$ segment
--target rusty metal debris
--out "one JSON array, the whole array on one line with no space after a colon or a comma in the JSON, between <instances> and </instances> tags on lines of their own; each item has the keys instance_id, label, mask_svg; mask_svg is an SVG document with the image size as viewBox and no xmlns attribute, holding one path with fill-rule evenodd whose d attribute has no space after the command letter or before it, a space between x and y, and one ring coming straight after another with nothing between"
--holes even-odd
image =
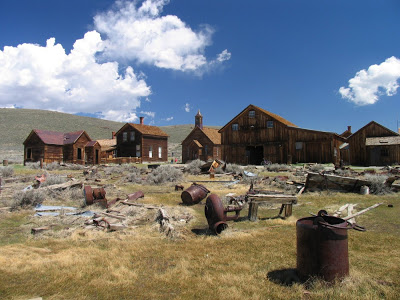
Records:
<instances>
[{"instance_id":1,"label":"rusty metal debris","mask_svg":"<svg viewBox=\"0 0 400 300\"><path fill-rule=\"evenodd\" d=\"M108 206L106 196L105 198L106 192L104 188L91 188L93 187L86 185L83 190L85 202L86 205L91 205L97 203L101 205L101 206L105 208Z\"/></svg>"},{"instance_id":2,"label":"rusty metal debris","mask_svg":"<svg viewBox=\"0 0 400 300\"><path fill-rule=\"evenodd\" d=\"M327 215L326 211L320 210L317 216L299 219L296 224L297 242L297 271L300 278L304 280L314 276L318 276L329 282L346 277L349 273L348 246L347 229L355 229L363 231L361 227L357 227L343 219L336 217Z\"/></svg>"},{"instance_id":3,"label":"rusty metal debris","mask_svg":"<svg viewBox=\"0 0 400 300\"><path fill-rule=\"evenodd\" d=\"M188 188L182 192L181 197L183 203L187 205L193 205L198 203L207 196L207 194L211 192L204 186L200 184L194 183Z\"/></svg>"},{"instance_id":4,"label":"rusty metal debris","mask_svg":"<svg viewBox=\"0 0 400 300\"><path fill-rule=\"evenodd\" d=\"M205 211L205 215L207 219L208 225L209 223L209 228L217 234L219 234L228 227L227 221L233 220L237 220L243 207L241 206L229 206L225 208L224 207L220 198L216 194L212 194L206 199ZM234 212L235 214L234 216L230 216L226 215L230 212Z\"/></svg>"}]
</instances>

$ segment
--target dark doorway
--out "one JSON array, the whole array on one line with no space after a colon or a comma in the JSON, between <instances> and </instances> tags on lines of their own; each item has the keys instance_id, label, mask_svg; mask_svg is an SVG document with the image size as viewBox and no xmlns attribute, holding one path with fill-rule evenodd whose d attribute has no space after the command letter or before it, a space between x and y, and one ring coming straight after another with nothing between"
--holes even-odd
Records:
<instances>
[{"instance_id":1,"label":"dark doorway","mask_svg":"<svg viewBox=\"0 0 400 300\"><path fill-rule=\"evenodd\" d=\"M259 165L260 165L263 160L264 156L263 150L263 146L250 146L246 147L246 153L248 164Z\"/></svg>"},{"instance_id":2,"label":"dark doorway","mask_svg":"<svg viewBox=\"0 0 400 300\"><path fill-rule=\"evenodd\" d=\"M96 150L95 153L95 164L99 164L99 150Z\"/></svg>"}]
</instances>

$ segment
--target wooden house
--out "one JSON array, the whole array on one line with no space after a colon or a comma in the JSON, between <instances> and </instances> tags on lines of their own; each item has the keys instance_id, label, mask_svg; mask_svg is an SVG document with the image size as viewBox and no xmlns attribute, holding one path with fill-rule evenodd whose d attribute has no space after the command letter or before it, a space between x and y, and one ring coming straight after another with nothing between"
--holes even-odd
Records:
<instances>
[{"instance_id":1,"label":"wooden house","mask_svg":"<svg viewBox=\"0 0 400 300\"><path fill-rule=\"evenodd\" d=\"M42 159L44 163L59 162L65 162L77 164L85 164L86 157L85 156L85 147L91 140L87 133L83 130L75 132L64 133L52 131L33 129L24 142L24 162L36 162Z\"/></svg>"},{"instance_id":2,"label":"wooden house","mask_svg":"<svg viewBox=\"0 0 400 300\"><path fill-rule=\"evenodd\" d=\"M260 164L264 159L276 163L308 162L321 163L339 163L340 159L340 154L339 147L345 140L344 138L335 133L300 128L294 124L280 116L253 105L249 105L222 128L220 128L223 158L227 162L242 164Z\"/></svg>"},{"instance_id":3,"label":"wooden house","mask_svg":"<svg viewBox=\"0 0 400 300\"><path fill-rule=\"evenodd\" d=\"M182 142L182 162L185 163L188 161L198 159L205 161L218 159L222 159L221 135L217 129L207 127L203 127L203 118L199 110L195 118L195 127L189 134Z\"/></svg>"},{"instance_id":4,"label":"wooden house","mask_svg":"<svg viewBox=\"0 0 400 300\"><path fill-rule=\"evenodd\" d=\"M168 135L158 127L143 124L143 117L140 118L140 124L126 123L116 134L116 157L131 157L142 158L140 159L145 162L168 161Z\"/></svg>"},{"instance_id":5,"label":"wooden house","mask_svg":"<svg viewBox=\"0 0 400 300\"><path fill-rule=\"evenodd\" d=\"M399 138L399 134L374 121L372 121L348 137L346 141L348 145L348 161L344 161L348 164L364 166L377 165L390 165L400 162L400 151L399 147L400 143Z\"/></svg>"}]
</instances>

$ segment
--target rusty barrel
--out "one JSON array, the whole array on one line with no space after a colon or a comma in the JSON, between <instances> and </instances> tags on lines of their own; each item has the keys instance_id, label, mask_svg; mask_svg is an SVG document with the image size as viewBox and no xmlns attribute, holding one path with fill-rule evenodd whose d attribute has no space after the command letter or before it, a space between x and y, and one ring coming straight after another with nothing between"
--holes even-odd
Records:
<instances>
[{"instance_id":1,"label":"rusty barrel","mask_svg":"<svg viewBox=\"0 0 400 300\"><path fill-rule=\"evenodd\" d=\"M299 219L296 224L297 242L297 271L300 278L305 279L316 276L322 278L327 281L333 281L344 277L349 274L348 245L347 227L348 223L344 220L336 217L319 214L319 217L310 217Z\"/></svg>"},{"instance_id":2,"label":"rusty barrel","mask_svg":"<svg viewBox=\"0 0 400 300\"><path fill-rule=\"evenodd\" d=\"M212 194L207 198L205 208L205 214L210 230L212 230L217 234L219 234L228 227L227 223L226 222L226 217L225 212L222 201L220 199L216 194Z\"/></svg>"},{"instance_id":3,"label":"rusty barrel","mask_svg":"<svg viewBox=\"0 0 400 300\"><path fill-rule=\"evenodd\" d=\"M201 200L205 198L210 191L202 185L198 184L192 184L191 186L181 193L181 198L183 203L187 205L191 205L199 203Z\"/></svg>"}]
</instances>

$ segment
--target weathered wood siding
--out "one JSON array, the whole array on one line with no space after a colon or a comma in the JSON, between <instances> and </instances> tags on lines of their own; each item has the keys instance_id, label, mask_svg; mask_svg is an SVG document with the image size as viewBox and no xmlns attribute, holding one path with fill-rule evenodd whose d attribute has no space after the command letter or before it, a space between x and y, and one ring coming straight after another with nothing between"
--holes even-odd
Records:
<instances>
[{"instance_id":1,"label":"weathered wood siding","mask_svg":"<svg viewBox=\"0 0 400 300\"><path fill-rule=\"evenodd\" d=\"M64 155L64 162L69 163L80 164L84 165L85 163L85 148L86 144L91 140L84 134L82 134L76 141L75 143L71 144L64 145L63 153ZM80 157L78 157L79 155L80 153Z\"/></svg>"},{"instance_id":2,"label":"weathered wood siding","mask_svg":"<svg viewBox=\"0 0 400 300\"><path fill-rule=\"evenodd\" d=\"M294 163L299 162L334 163L338 163L340 159L340 154L339 147L344 139L333 133L310 130L289 126L280 122L262 111L252 108L248 108L237 117L230 122L221 132L222 143L223 147L223 159L229 162L244 164L260 164L263 158L274 163ZM255 111L252 116L249 111ZM239 130L233 130L236 125Z\"/></svg>"},{"instance_id":3,"label":"weathered wood siding","mask_svg":"<svg viewBox=\"0 0 400 300\"><path fill-rule=\"evenodd\" d=\"M185 163L190 160L199 159L205 161L217 159L221 159L222 157L221 149L221 145L215 145L204 133L199 127L195 127L193 131L188 135L182 143L182 162ZM203 146L200 148L192 142L196 140Z\"/></svg>"},{"instance_id":4,"label":"weathered wood siding","mask_svg":"<svg viewBox=\"0 0 400 300\"><path fill-rule=\"evenodd\" d=\"M34 133L30 137L25 143L24 150L24 156L25 162L39 162L42 158L44 163L59 162L63 162L63 151L62 146L58 145L48 145L44 144L40 138Z\"/></svg>"},{"instance_id":5,"label":"weathered wood siding","mask_svg":"<svg viewBox=\"0 0 400 300\"><path fill-rule=\"evenodd\" d=\"M371 122L365 126L349 137L347 141L349 144L349 163L353 165L357 165L366 166L370 164L371 157L371 153L367 152L366 142L366 138L371 137L382 137L393 136L394 134L392 131L375 122ZM392 161L395 162L396 160Z\"/></svg>"},{"instance_id":6,"label":"weathered wood siding","mask_svg":"<svg viewBox=\"0 0 400 300\"><path fill-rule=\"evenodd\" d=\"M398 164L400 163L400 145L383 145L381 146L367 146L366 149L367 159L368 165L375 166L385 166L389 165Z\"/></svg>"},{"instance_id":7,"label":"weathered wood siding","mask_svg":"<svg viewBox=\"0 0 400 300\"><path fill-rule=\"evenodd\" d=\"M117 157L141 157L143 161L151 162L162 161L168 161L168 138L166 137L149 136L143 135L137 130L131 127L127 127L125 130L118 132L116 137L117 141ZM127 138L125 142L123 139L123 135L125 131ZM131 132L135 132L133 141L131 139ZM161 147L161 159L159 156L159 147ZM150 146L152 150L152 157L150 157Z\"/></svg>"}]
</instances>

